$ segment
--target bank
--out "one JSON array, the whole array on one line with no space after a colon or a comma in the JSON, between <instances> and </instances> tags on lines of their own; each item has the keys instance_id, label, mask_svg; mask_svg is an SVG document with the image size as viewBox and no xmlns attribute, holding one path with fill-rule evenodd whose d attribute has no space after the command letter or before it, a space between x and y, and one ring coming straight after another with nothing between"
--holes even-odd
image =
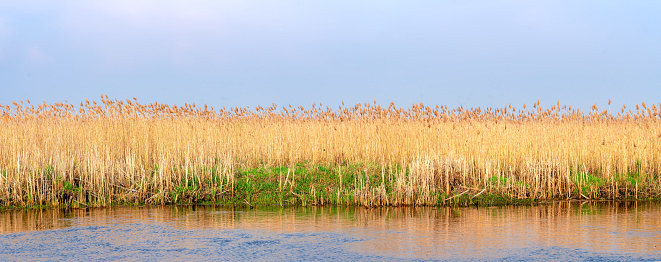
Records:
<instances>
[{"instance_id":1,"label":"bank","mask_svg":"<svg viewBox=\"0 0 661 262\"><path fill-rule=\"evenodd\" d=\"M33 208L83 208L126 205L213 204L251 206L316 206L329 205L374 207L381 206L481 206L533 204L543 202L565 200L658 200L660 193L654 190L655 186L649 185L652 180L641 180L638 174L617 175L605 180L596 175L582 174L572 175L567 185L540 187L525 178L498 174L488 177L464 177L460 174L431 174L421 175L410 166L405 168L395 165L383 166L362 163L327 166L303 162L287 167L246 167L236 166L230 169L200 167L187 170L169 170L179 175L168 178L158 177L158 167L153 168L147 177L116 183L109 179L96 184L80 175L61 175L52 168L45 168L42 174L31 176L31 182L10 194L5 193L0 196L0 209ZM23 198L18 198L17 191L25 193ZM35 201L35 193L39 193L43 196ZM156 180L165 180L165 183L155 183ZM205 175L201 175L205 170L210 171Z\"/></svg>"}]
</instances>

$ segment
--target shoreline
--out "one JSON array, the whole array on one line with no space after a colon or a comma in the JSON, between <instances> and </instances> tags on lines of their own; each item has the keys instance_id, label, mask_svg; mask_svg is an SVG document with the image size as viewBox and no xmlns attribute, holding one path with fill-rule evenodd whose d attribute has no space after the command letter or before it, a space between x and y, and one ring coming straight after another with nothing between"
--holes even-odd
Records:
<instances>
[{"instance_id":1,"label":"shoreline","mask_svg":"<svg viewBox=\"0 0 661 262\"><path fill-rule=\"evenodd\" d=\"M408 205L388 206L384 205L378 206L346 205L339 205L327 204L321 205L317 204L313 205L298 205L260 204L250 205L237 203L237 204L225 202L202 202L186 203L146 204L142 203L138 204L124 203L103 206L63 205L56 206L48 205L18 206L4 206L0 207L0 212L11 211L50 210L54 210L58 209L65 210L76 210L93 209L116 208L134 207L143 208L157 207L180 206L218 206L240 208L248 210L252 209L269 208L308 208L313 207L317 208L326 207L349 208L365 208L369 209L390 208L411 208L415 207L432 208L484 208L503 207L526 206L549 205L561 203L578 203L582 204L587 203L648 203L661 202L661 198L646 198L642 199L564 199L542 200L519 199L522 201L512 200L514 201L509 203L496 203L489 205L470 204L466 205Z\"/></svg>"},{"instance_id":2,"label":"shoreline","mask_svg":"<svg viewBox=\"0 0 661 262\"><path fill-rule=\"evenodd\" d=\"M29 102L0 107L0 184L0 206L49 206L94 207L128 203L153 205L212 202L239 205L350 205L373 206L426 205L488 205L563 199L630 199L661 198L661 103L618 113L605 110L585 112L558 104L550 109L542 109L537 102L532 108L449 108L445 106L430 107L418 103L408 108L396 107L393 102L386 108L376 104L343 105L336 109L314 104L309 109L288 107L214 109L187 104L183 107L158 103L142 104L135 100L111 100L105 95L100 103L86 100L78 106L68 103L34 105Z\"/></svg>"},{"instance_id":3,"label":"shoreline","mask_svg":"<svg viewBox=\"0 0 661 262\"><path fill-rule=\"evenodd\" d=\"M5 197L0 197L0 210L75 208L88 208L122 206L204 205L216 205L243 206L249 208L268 206L347 206L380 207L416 206L461 207L475 206L480 207L518 205L533 205L569 201L589 202L600 201L626 202L631 201L660 201L659 192L637 190L624 180L586 186L570 185L571 190L563 197L533 198L526 196L532 189L524 182L511 181L503 184L501 179L490 178L487 183L450 185L448 193L441 187L424 187L420 184L412 183L410 170L403 171L400 167L389 169L375 165L365 165L361 164L331 167L301 163L292 167L276 167L236 168L229 174L218 174L203 180L194 173L178 181L173 181L169 189L147 188L138 184L128 185L112 185L120 191L100 197L101 193L93 191L86 187L80 176L74 180L41 181L50 184L53 192L51 202L15 204ZM619 182L618 197L613 197L610 187ZM646 185L638 185L639 189L652 188ZM590 192L582 192L583 188L590 188ZM596 196L590 198L585 195Z\"/></svg>"}]
</instances>

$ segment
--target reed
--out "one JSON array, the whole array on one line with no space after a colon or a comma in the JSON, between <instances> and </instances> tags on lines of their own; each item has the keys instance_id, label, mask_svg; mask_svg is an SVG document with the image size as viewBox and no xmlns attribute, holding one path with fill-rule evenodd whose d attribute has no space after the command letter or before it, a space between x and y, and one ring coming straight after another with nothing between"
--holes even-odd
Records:
<instances>
[{"instance_id":1,"label":"reed","mask_svg":"<svg viewBox=\"0 0 661 262\"><path fill-rule=\"evenodd\" d=\"M268 107L219 109L191 104L180 106L157 103L141 104L135 99L119 100L101 96L100 102L86 100L77 106L69 103L37 104L22 101L0 107L0 206L58 205L77 206L103 206L121 203L163 204L167 203L235 200L250 203L245 191L274 193L279 202L302 204L342 204L377 205L433 205L459 201L469 203L497 195L514 199L623 198L658 198L661 192L661 104L635 105L636 111L624 107L618 112L600 111L595 104L588 113L559 103L549 109L542 109L538 102L531 108L453 108L415 104L408 108L398 108L392 102L387 109L371 103L334 107L313 104L311 108L272 105ZM273 188L265 189L259 186L274 182ZM307 179L298 180L302 171ZM299 188L296 183L307 185Z\"/></svg>"}]
</instances>

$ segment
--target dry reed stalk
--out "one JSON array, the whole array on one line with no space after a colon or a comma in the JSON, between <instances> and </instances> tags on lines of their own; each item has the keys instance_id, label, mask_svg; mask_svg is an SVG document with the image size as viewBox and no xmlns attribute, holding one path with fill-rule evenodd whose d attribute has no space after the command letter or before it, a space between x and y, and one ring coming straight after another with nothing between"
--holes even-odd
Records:
<instances>
[{"instance_id":1,"label":"dry reed stalk","mask_svg":"<svg viewBox=\"0 0 661 262\"><path fill-rule=\"evenodd\" d=\"M337 166L358 163L377 163L384 168L388 166L389 181L393 181L394 192L388 195L384 187L369 185L367 180L356 181L355 196L360 204L433 204L439 200L433 193L439 191L449 194L461 186L481 188L521 198L550 199L583 194L592 198L608 194L614 198L634 194L660 195L661 189L661 118L655 106L636 105L637 112L613 115L594 106L589 114L559 104L544 111L537 101L530 112L509 106L505 108L449 109L445 106L430 107L416 103L410 108L396 108L392 102L387 109L375 104L358 104L352 107L341 106L336 110L315 105L310 110L300 107L236 108L215 110L206 106L201 108L189 103L182 106L154 103L145 105L133 100L112 100L103 95L101 103L85 101L78 108L68 103L34 105L14 102L12 106L0 106L0 205L52 204L80 202L107 205L113 201L165 203L172 200L168 194L180 187L195 187L204 199L219 187L229 190L233 187L235 167L289 166L306 161L310 163ZM600 187L607 182L621 189L628 178L633 183L628 190L605 190ZM338 188L338 195L346 189Z\"/></svg>"}]
</instances>

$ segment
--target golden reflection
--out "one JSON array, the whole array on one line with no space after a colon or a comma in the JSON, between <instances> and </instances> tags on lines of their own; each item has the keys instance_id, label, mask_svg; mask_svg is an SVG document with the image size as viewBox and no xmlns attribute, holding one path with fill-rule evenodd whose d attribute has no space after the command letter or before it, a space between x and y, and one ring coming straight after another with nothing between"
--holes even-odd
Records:
<instances>
[{"instance_id":1,"label":"golden reflection","mask_svg":"<svg viewBox=\"0 0 661 262\"><path fill-rule=\"evenodd\" d=\"M292 208L266 207L254 209L224 206L186 206L120 207L68 210L9 210L0 212L0 234L39 230L56 230L75 226L106 225L120 226L127 223L164 224L179 230L215 230L238 229L276 233L327 232L345 234L365 239L354 243L351 248L361 252L377 253L386 252L392 254L416 252L430 258L445 256L451 253L470 252L506 252L510 249L545 246L556 246L576 249L580 248L605 252L657 252L661 250L660 220L661 204L645 202L573 202L556 202L532 206L511 206L475 208L393 207L374 208L352 207L298 207Z\"/></svg>"}]
</instances>

